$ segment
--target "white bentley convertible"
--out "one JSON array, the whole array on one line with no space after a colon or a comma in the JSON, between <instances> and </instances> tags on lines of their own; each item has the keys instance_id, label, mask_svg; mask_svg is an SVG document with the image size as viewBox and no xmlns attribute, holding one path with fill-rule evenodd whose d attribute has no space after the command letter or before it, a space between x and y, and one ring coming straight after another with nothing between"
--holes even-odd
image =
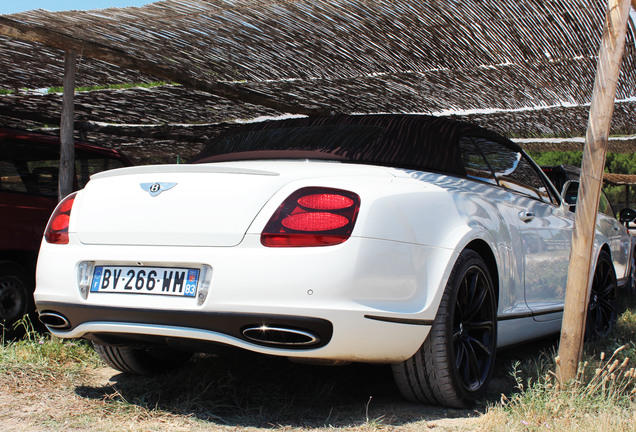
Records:
<instances>
[{"instance_id":1,"label":"white bentley convertible","mask_svg":"<svg viewBox=\"0 0 636 432\"><path fill-rule=\"evenodd\" d=\"M560 331L574 214L540 169L513 142L481 128L444 118L414 115L371 115L291 119L250 124L232 130L210 143L192 164L125 168L93 175L86 188L60 203L51 218L40 252L35 298L40 318L57 337L90 339L106 363L123 372L144 374L174 368L193 352L211 352L221 345L317 363L350 361L392 364L397 385L407 399L453 406L467 405L483 394L492 373L496 349ZM612 327L617 286L629 282L632 241L618 220L600 215L594 252L596 265L588 318L588 332L603 335Z\"/></svg>"}]
</instances>

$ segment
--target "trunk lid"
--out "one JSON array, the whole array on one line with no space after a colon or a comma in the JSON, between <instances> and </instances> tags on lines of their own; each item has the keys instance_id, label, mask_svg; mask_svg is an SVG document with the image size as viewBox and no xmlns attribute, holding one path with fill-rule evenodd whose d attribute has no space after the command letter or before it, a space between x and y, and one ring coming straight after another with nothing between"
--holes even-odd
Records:
<instances>
[{"instance_id":1,"label":"trunk lid","mask_svg":"<svg viewBox=\"0 0 636 432\"><path fill-rule=\"evenodd\" d=\"M174 165L126 168L95 175L75 202L71 231L76 233L80 241L85 244L116 245L214 246L227 247L239 245L253 220L265 204L285 182L279 173L265 170L201 164L197 165Z\"/></svg>"}]
</instances>

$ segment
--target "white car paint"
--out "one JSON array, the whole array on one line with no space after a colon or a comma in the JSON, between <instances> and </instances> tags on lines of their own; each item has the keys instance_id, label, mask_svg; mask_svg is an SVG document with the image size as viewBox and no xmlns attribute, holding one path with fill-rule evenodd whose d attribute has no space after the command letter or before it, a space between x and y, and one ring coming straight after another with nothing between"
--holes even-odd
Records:
<instances>
[{"instance_id":1,"label":"white car paint","mask_svg":"<svg viewBox=\"0 0 636 432\"><path fill-rule=\"evenodd\" d=\"M499 163L514 162L513 172L522 161L548 192L549 199L532 198L522 181L502 171L500 182L468 159L465 175L334 160L302 159L262 159L119 169L97 175L76 195L68 223L68 244L42 242L37 271L35 300L41 315L63 319L62 325L48 325L53 335L69 338L87 337L103 344L174 339L193 343L214 342L260 353L315 360L390 363L405 362L408 369L440 317L440 306L452 283L451 275L468 248L479 254L493 281L496 299L488 313L496 320L496 347L503 347L558 332L561 321L574 214L520 149L512 147ZM350 236L341 243L328 246L266 247L260 236L291 195L310 187L340 189L359 197L359 209ZM132 287L126 294L95 287L96 292L88 292L86 283L92 276L81 271L95 267L122 266L135 274L134 268L187 268L201 270L200 290L195 297L164 296ZM621 224L610 225L601 216L599 225L611 228L597 230L594 257L604 248L619 256L618 262L631 262L618 252L631 253L631 240ZM305 345L256 340L248 336L271 324L292 334L310 334L318 342ZM628 266L616 266L619 283L628 281ZM357 128L343 128L345 142ZM341 131L331 125L328 131L335 138ZM460 399L472 400L459 389ZM410 122L415 118L402 116L401 121ZM462 143L470 150L471 141Z\"/></svg>"},{"instance_id":2,"label":"white car paint","mask_svg":"<svg viewBox=\"0 0 636 432\"><path fill-rule=\"evenodd\" d=\"M276 162L223 162L210 167L170 166L159 172L144 167L117 170L94 176L87 188L78 194L71 217L70 245L51 245L43 241L38 268L36 298L37 303L57 302L116 307L241 312L278 313L326 318L334 323L334 337L327 347L305 351L267 348L210 332L184 330L183 336L232 344L259 352L328 359L385 362L399 361L411 356L425 338L429 327L398 324L363 318L368 314L401 319L434 320L439 300L458 251L477 238L492 247L499 265L517 269L512 272L500 271L500 316L525 314L532 308L555 308L559 299L541 299L530 284L532 266L545 267L558 256L563 257L569 246L565 240L550 252L523 255L520 245L529 228L516 218L517 207L501 211L510 205L510 193L475 181L428 173L414 173L398 169L327 162ZM260 233L275 210L292 191L307 186L335 186L353 191L362 197L361 211L351 239L342 245L320 248L264 248L259 241ZM210 293L204 305L198 307L191 299L141 295L91 294L83 300L77 285L77 265L85 260L103 264L174 266L212 266L213 272ZM526 207L541 216L533 222L547 231L539 236L556 238L552 230L570 230L571 216L554 206L542 215L533 202ZM528 321L524 331L500 323L499 346L520 342L536 332L552 332L556 328ZM137 324L89 322L68 332L51 329L59 337L79 337L94 331L140 331ZM177 182L176 187L153 198L138 185L156 181ZM163 334L163 326L144 326L144 334ZM126 212L127 218L112 217L119 212ZM501 220L500 214L509 214L509 221ZM565 283L564 274L555 283ZM263 200L264 192L272 195Z\"/></svg>"}]
</instances>

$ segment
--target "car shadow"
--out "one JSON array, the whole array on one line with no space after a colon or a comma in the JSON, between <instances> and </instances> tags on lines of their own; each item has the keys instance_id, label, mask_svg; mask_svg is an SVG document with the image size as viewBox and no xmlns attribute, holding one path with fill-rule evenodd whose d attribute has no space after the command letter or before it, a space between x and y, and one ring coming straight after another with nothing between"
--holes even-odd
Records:
<instances>
[{"instance_id":1,"label":"car shadow","mask_svg":"<svg viewBox=\"0 0 636 432\"><path fill-rule=\"evenodd\" d=\"M371 423L387 426L400 426L411 422L432 421L449 418L480 416L488 406L500 400L502 394L511 395L515 390L515 382L511 375L515 359L523 360L525 353L536 356L538 350L549 349L551 341L528 344L521 349L501 351L492 384L484 400L469 409L452 409L407 402L400 395L394 383L390 366L384 365L354 364L343 366L321 366L293 363L283 358L254 355L249 353L227 356L197 355L179 370L151 377L133 376L114 372L106 384L76 386L76 394L84 398L112 402L124 402L149 410L159 410L178 415L190 416L217 424L250 427L271 427L275 425L316 428L332 426L353 426Z\"/></svg>"}]
</instances>

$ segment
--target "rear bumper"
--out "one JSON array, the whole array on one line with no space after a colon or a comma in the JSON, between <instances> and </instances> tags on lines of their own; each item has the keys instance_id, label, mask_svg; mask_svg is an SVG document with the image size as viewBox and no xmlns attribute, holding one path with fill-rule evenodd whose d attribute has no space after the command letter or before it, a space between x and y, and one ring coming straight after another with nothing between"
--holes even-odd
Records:
<instances>
[{"instance_id":1,"label":"rear bumper","mask_svg":"<svg viewBox=\"0 0 636 432\"><path fill-rule=\"evenodd\" d=\"M190 329L206 333L221 335L248 343L266 346L278 346L290 349L299 349L318 348L329 343L333 332L333 326L329 321L317 318L270 314L259 314L216 312L161 310L153 310L134 308L121 308L87 305L42 302L37 305L41 314L56 314L64 318L69 324L56 328L50 327L51 331L60 335L73 334L84 329L93 328L93 332L100 333L96 327L104 327L121 325L150 326L180 328L186 331ZM244 335L245 329L259 328L268 329L288 329L315 335L315 342L305 343L274 341L267 343L265 339L259 341ZM112 335L108 337L116 343Z\"/></svg>"},{"instance_id":2,"label":"rear bumper","mask_svg":"<svg viewBox=\"0 0 636 432\"><path fill-rule=\"evenodd\" d=\"M270 355L316 359L354 361L376 363L389 363L402 361L410 357L419 347L428 334L431 322L427 320L390 321L355 311L326 312L330 319L294 315L192 311L128 309L98 306L77 305L51 302L38 302L40 314L54 312L64 316L69 322L68 328L51 328L51 333L61 338L84 338L108 345L130 345L163 344L197 352L216 352L219 345ZM301 345L270 343L246 337L243 330L255 327L292 330L315 336L315 343Z\"/></svg>"},{"instance_id":3,"label":"rear bumper","mask_svg":"<svg viewBox=\"0 0 636 432\"><path fill-rule=\"evenodd\" d=\"M247 238L239 248L199 248L131 246L97 246L76 244L62 245L42 244L38 266L35 299L39 313L61 313L69 323L66 327L50 328L54 335L65 338L86 338L109 343L123 343L136 340L165 342L169 338L225 345L271 355L319 359L385 363L396 362L409 358L420 346L428 334L453 260L453 251L405 243L363 238L351 238L342 245L318 248L264 248L258 240ZM203 304L197 304L196 299L155 295L113 294L100 293L83 298L78 287L78 265L84 261L92 261L98 264L193 267L208 265L213 269L209 295ZM316 341L291 346L265 342L245 336L245 328L280 328L294 336L300 334Z\"/></svg>"}]
</instances>

